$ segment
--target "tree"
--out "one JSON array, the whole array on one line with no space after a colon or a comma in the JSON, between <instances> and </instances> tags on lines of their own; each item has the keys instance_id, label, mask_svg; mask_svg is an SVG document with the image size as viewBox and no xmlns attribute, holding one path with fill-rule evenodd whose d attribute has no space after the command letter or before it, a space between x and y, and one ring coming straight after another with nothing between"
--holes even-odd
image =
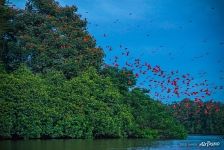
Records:
<instances>
[{"instance_id":1,"label":"tree","mask_svg":"<svg viewBox=\"0 0 224 150\"><path fill-rule=\"evenodd\" d=\"M153 138L157 137L158 138L182 138L186 137L186 132L183 126L172 118L167 110L165 105L160 103L153 100L147 95L146 90L137 88L131 91L125 99L126 99L126 103L131 107L133 116L134 116L137 125L141 132L142 131L144 132L142 133L140 132L134 133L134 136L138 135L140 137L145 137L152 136Z\"/></svg>"},{"instance_id":2,"label":"tree","mask_svg":"<svg viewBox=\"0 0 224 150\"><path fill-rule=\"evenodd\" d=\"M5 0L1 0L0 3L0 61L3 61L4 53L8 51L8 47L7 43L8 41L13 39L13 33L12 20L15 13L15 10L10 7L8 1L6 4Z\"/></svg>"},{"instance_id":3,"label":"tree","mask_svg":"<svg viewBox=\"0 0 224 150\"><path fill-rule=\"evenodd\" d=\"M10 47L9 51L6 56L7 61L5 61L8 70L13 70L17 68L21 63L25 63L35 72L40 72L45 73L50 70L56 70L61 71L65 74L66 78L71 78L78 75L80 73L85 70L90 66L94 66L98 70L100 67L102 62L103 52L101 49L96 47L95 40L90 36L86 30L86 20L81 20L79 15L75 13L77 10L77 8L73 6L69 7L60 7L60 5L53 0L43 1L30 0L27 4L25 10L18 12L13 21L15 27L15 31L16 43L17 47Z\"/></svg>"},{"instance_id":4,"label":"tree","mask_svg":"<svg viewBox=\"0 0 224 150\"><path fill-rule=\"evenodd\" d=\"M119 69L115 67L109 66L105 66L107 67L102 68L100 72L101 75L106 77L110 77L115 86L117 86L119 89L124 94L128 92L129 88L132 88L136 83L136 79L132 71L125 69Z\"/></svg>"},{"instance_id":5,"label":"tree","mask_svg":"<svg viewBox=\"0 0 224 150\"><path fill-rule=\"evenodd\" d=\"M223 115L224 113L224 106L223 104L219 102L215 102L211 101L203 102L201 100L197 99L193 101L189 99L185 99L179 102L175 102L174 104L170 105L170 110L175 118L184 125L188 132L192 134L223 134L223 130L222 126L224 123Z\"/></svg>"},{"instance_id":6,"label":"tree","mask_svg":"<svg viewBox=\"0 0 224 150\"><path fill-rule=\"evenodd\" d=\"M16 10L12 20L13 28L13 33L6 32L11 38L6 42L7 48L3 50L3 61L0 65L0 137L3 138L117 138L121 137L136 138L147 138L151 139L162 138L182 138L186 136L186 132L182 125L175 121L165 105L150 98L145 89L135 88L136 78L130 70L111 67L103 67L102 64L103 53L101 49L96 47L95 41L86 30L86 20L81 20L79 15L75 13L78 9L75 7L61 7L58 3L53 0L29 0L26 5L26 10Z\"/></svg>"}]
</instances>

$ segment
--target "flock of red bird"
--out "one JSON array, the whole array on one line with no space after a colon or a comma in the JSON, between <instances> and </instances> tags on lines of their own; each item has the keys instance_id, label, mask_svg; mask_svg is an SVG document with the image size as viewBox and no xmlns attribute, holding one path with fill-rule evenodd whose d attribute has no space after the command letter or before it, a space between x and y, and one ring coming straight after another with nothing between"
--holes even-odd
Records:
<instances>
[{"instance_id":1,"label":"flock of red bird","mask_svg":"<svg viewBox=\"0 0 224 150\"><path fill-rule=\"evenodd\" d=\"M223 90L220 92L224 92L224 86L213 86L213 88L209 85L208 80L204 80L198 83L194 82L194 78L188 73L184 74L180 74L178 70L168 72L164 70L158 65L153 66L148 62L142 62L139 58L131 59L127 59L130 55L130 51L126 48L121 51L120 56L115 56L111 61L111 65L115 67L125 68L133 71L136 78L140 80L138 84L141 88L142 87L149 89L148 92L149 95L158 100L168 102L169 99L174 99L182 97L186 97L184 107L189 110L191 106L188 98L194 99L194 103L197 107L195 114L198 114L205 105L207 107L203 110L205 115L208 115L214 109L216 113L220 111L219 105L214 105L212 97L211 99L213 93L218 90ZM122 59L126 57L125 59L130 61L126 61L123 65L119 65L119 58ZM182 110L178 104L174 104L172 109L177 109ZM112 47L107 45L108 52L112 52ZM204 104L203 100L208 100L208 98L211 102ZM127 82L131 84L131 80ZM127 77L130 75L126 73ZM149 90L153 88L155 90ZM175 96L177 98L172 98ZM201 74L204 75L205 73ZM119 47L122 48L122 46Z\"/></svg>"},{"instance_id":2,"label":"flock of red bird","mask_svg":"<svg viewBox=\"0 0 224 150\"><path fill-rule=\"evenodd\" d=\"M121 54L110 59L111 63L112 66L132 70L135 75L136 78L140 80L138 83L138 85L149 89L149 94L155 98L159 100L166 100L170 99L174 96L179 97L188 97L192 98L196 101L206 99L208 100L209 97L211 97L212 93L216 91L217 90L224 90L224 86L213 86L212 90L208 82L208 80L203 80L203 81L199 83L195 83L194 81L194 77L193 77L188 73L184 74L180 74L178 70L168 72L164 70L158 65L154 65L154 66L148 62L143 62L140 58L136 58L130 57L130 52L127 48L123 48L122 44L121 46L120 44ZM112 51L114 49L110 46L106 46L108 53ZM120 64L118 59L122 59L126 60L124 64ZM150 89L156 89L151 91L150 90Z\"/></svg>"},{"instance_id":3,"label":"flock of red bird","mask_svg":"<svg viewBox=\"0 0 224 150\"><path fill-rule=\"evenodd\" d=\"M219 85L215 86L210 84L206 79L200 82L193 77L190 73L182 74L177 70L173 71L167 71L162 68L158 65L154 65L149 62L140 60L142 58L134 58L131 54L130 50L122 45L119 45L119 52L108 44L105 48L106 49L106 53L110 58L109 59L110 63L105 66L112 66L120 68L125 68L129 70L132 70L134 74L137 79L137 86L142 87L148 89L149 95L153 98L157 100L162 101L169 102L169 100L174 100L178 98L188 98L192 99L196 103L200 105L204 100L209 100L213 102L212 95L217 92L224 92L224 85ZM101 38L108 38L108 34L104 33ZM199 74L202 78L207 72L203 72ZM116 51L117 56L113 56L113 51ZM113 23L117 23L119 21L118 19ZM127 82L131 85L131 80ZM171 51L168 56L172 55ZM203 54L208 56L208 53ZM148 37L150 34L145 35ZM96 23L95 26L99 26ZM127 78L129 75L127 73ZM88 39L83 39L86 40Z\"/></svg>"}]
</instances>

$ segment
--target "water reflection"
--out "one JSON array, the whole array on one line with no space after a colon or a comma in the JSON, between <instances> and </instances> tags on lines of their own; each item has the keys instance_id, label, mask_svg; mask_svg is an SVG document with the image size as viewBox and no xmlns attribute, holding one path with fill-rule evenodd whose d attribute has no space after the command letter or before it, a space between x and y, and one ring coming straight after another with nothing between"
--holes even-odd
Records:
<instances>
[{"instance_id":1,"label":"water reflection","mask_svg":"<svg viewBox=\"0 0 224 150\"><path fill-rule=\"evenodd\" d=\"M193 135L195 136L190 136L185 140L168 140L152 141L145 139L111 139L89 140L37 140L15 141L0 141L0 150L161 150L166 149L177 150L182 149L187 150L191 149L195 150L200 149L206 149L223 150L224 148L224 142L221 136L207 136ZM210 141L210 143L214 142L218 142L221 144L220 145L205 147L207 146L200 146L198 145L202 142L207 142Z\"/></svg>"}]
</instances>

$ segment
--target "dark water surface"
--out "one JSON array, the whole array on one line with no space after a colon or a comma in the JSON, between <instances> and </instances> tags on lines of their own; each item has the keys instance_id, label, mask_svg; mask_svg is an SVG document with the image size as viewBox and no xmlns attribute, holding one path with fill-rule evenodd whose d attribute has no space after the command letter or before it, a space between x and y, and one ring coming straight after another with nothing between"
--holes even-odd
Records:
<instances>
[{"instance_id":1,"label":"dark water surface","mask_svg":"<svg viewBox=\"0 0 224 150\"><path fill-rule=\"evenodd\" d=\"M195 150L199 149L211 150L209 149L216 150L224 150L224 141L223 136L215 136L208 135L210 136L198 135L190 135L184 140L166 140L152 141L145 139L111 139L89 140L79 140L75 139L65 140L61 140L56 139L52 140L29 140L9 141L11 140L5 141L0 141L0 150L165 150L169 149L174 150L178 150L182 149L187 150Z\"/></svg>"}]
</instances>

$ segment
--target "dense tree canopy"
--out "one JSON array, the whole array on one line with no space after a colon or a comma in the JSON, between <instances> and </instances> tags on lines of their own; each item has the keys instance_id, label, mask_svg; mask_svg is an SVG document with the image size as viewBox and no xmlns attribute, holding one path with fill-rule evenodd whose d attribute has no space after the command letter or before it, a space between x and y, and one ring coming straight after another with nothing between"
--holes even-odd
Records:
<instances>
[{"instance_id":1,"label":"dense tree canopy","mask_svg":"<svg viewBox=\"0 0 224 150\"><path fill-rule=\"evenodd\" d=\"M43 138L47 137L52 138L64 137L77 138L83 138L124 137L141 137L156 138L160 137L173 138L185 137L185 129L173 119L165 110L165 106L158 102L152 100L140 89L136 89L123 96L110 77L104 77L98 74L95 68L90 68L81 75L70 80L67 80L62 72L54 71L49 72L43 75L35 75L26 66L22 66L13 73L7 73L1 70L0 93L1 100L0 133L1 137L10 137Z\"/></svg>"},{"instance_id":2,"label":"dense tree canopy","mask_svg":"<svg viewBox=\"0 0 224 150\"><path fill-rule=\"evenodd\" d=\"M8 6L10 5L4 0L1 0L0 3L0 38L1 36L0 41L0 61L2 61L4 53L4 52L7 48L6 42L11 39L12 39L13 33L12 23L12 19L15 13L15 10Z\"/></svg>"},{"instance_id":3,"label":"dense tree canopy","mask_svg":"<svg viewBox=\"0 0 224 150\"><path fill-rule=\"evenodd\" d=\"M224 106L223 104L219 102L211 101L204 102L198 99L194 101L193 101L189 99L185 99L183 100L175 103L171 105L170 106L172 112L175 118L185 126L189 133L194 134L224 134L224 128L223 130L224 120Z\"/></svg>"},{"instance_id":4,"label":"dense tree canopy","mask_svg":"<svg viewBox=\"0 0 224 150\"><path fill-rule=\"evenodd\" d=\"M49 2L43 1L39 1L32 0L28 1L25 10L21 10L13 17L14 36L17 39L7 43L8 47L5 51L5 55L4 57L6 64L8 70L14 70L18 67L20 63L26 63L34 72L38 72L45 73L52 69L56 70L61 71L65 74L66 78L70 78L76 76L80 73L88 68L88 67L93 66L98 69L100 68L102 61L103 55L103 51L99 48L96 47L95 40L90 36L86 30L86 21L80 19L80 16L75 13L77 9L75 6L69 7L60 7L59 4L51 0Z\"/></svg>"}]
</instances>

